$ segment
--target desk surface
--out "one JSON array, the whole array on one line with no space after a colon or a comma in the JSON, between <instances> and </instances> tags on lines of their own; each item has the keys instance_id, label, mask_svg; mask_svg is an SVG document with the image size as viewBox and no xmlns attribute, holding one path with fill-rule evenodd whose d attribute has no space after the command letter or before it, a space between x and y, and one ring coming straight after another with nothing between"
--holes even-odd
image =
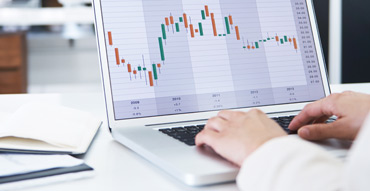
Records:
<instances>
[{"instance_id":1,"label":"desk surface","mask_svg":"<svg viewBox=\"0 0 370 191\"><path fill-rule=\"evenodd\" d=\"M104 123L86 155L81 156L87 163L95 169L95 176L91 178L31 188L26 191L50 191L81 190L98 191L102 190L106 191L117 190L210 190L214 191L221 190L238 190L235 183L231 183L202 187L189 187L178 181L127 148L113 140L108 131L106 123ZM1 95L0 100L1 110L6 109L11 110L9 103L14 107L14 100L40 99L52 102L59 102L63 105L91 112L105 121L105 110L102 93L90 93L86 94L73 94L51 95L22 95L18 96L10 95ZM370 93L370 84L349 84L347 85L332 85L332 92L341 92L347 90L356 91L366 93Z\"/></svg>"}]
</instances>

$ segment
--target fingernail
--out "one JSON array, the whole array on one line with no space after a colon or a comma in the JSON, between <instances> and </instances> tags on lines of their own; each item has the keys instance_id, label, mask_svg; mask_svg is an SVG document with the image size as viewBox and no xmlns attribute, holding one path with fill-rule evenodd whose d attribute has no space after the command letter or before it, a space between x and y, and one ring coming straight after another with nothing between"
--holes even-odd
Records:
<instances>
[{"instance_id":1,"label":"fingernail","mask_svg":"<svg viewBox=\"0 0 370 191\"><path fill-rule=\"evenodd\" d=\"M301 129L299 130L299 134L303 136L304 137L309 137L310 133L308 129L306 128Z\"/></svg>"}]
</instances>

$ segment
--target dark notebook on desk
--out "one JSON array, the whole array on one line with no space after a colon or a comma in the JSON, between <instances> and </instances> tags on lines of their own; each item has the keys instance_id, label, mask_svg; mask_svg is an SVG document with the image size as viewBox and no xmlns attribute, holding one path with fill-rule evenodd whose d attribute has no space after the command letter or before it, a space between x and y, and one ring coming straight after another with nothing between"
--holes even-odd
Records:
<instances>
[{"instance_id":1,"label":"dark notebook on desk","mask_svg":"<svg viewBox=\"0 0 370 191\"><path fill-rule=\"evenodd\" d=\"M17 154L1 153L0 156L1 165L0 180L0 190L15 189L38 185L48 184L53 182L57 182L71 180L85 178L93 175L93 169L84 163L82 160L74 158L68 155L53 155Z\"/></svg>"}]
</instances>

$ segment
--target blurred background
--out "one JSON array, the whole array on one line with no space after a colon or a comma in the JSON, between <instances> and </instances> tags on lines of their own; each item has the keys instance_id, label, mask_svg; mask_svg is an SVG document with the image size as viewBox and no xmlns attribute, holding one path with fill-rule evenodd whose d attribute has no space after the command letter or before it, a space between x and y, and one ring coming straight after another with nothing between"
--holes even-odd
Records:
<instances>
[{"instance_id":1,"label":"blurred background","mask_svg":"<svg viewBox=\"0 0 370 191\"><path fill-rule=\"evenodd\" d=\"M101 91L98 58L93 24L94 18L90 0L0 0L0 93L60 93L93 92ZM367 14L366 8L370 6L370 1L350 0L314 0L320 32L322 42L330 76L330 80L333 84L344 83L370 82L370 56L369 52L370 36L370 18Z\"/></svg>"},{"instance_id":2,"label":"blurred background","mask_svg":"<svg viewBox=\"0 0 370 191\"><path fill-rule=\"evenodd\" d=\"M0 0L0 93L17 93L21 92L36 93L67 93L72 92L101 91L97 50L93 24L94 20L93 15L93 11L89 0Z\"/></svg>"}]
</instances>

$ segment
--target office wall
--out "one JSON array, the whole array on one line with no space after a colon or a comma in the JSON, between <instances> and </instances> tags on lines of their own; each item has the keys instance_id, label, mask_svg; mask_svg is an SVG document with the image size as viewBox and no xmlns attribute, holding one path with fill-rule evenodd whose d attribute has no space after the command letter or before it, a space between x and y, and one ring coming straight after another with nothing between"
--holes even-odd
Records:
<instances>
[{"instance_id":1,"label":"office wall","mask_svg":"<svg viewBox=\"0 0 370 191\"><path fill-rule=\"evenodd\" d=\"M369 13L370 1L364 0L343 0L343 44L342 48L343 74L343 83L370 82L370 17Z\"/></svg>"}]
</instances>

